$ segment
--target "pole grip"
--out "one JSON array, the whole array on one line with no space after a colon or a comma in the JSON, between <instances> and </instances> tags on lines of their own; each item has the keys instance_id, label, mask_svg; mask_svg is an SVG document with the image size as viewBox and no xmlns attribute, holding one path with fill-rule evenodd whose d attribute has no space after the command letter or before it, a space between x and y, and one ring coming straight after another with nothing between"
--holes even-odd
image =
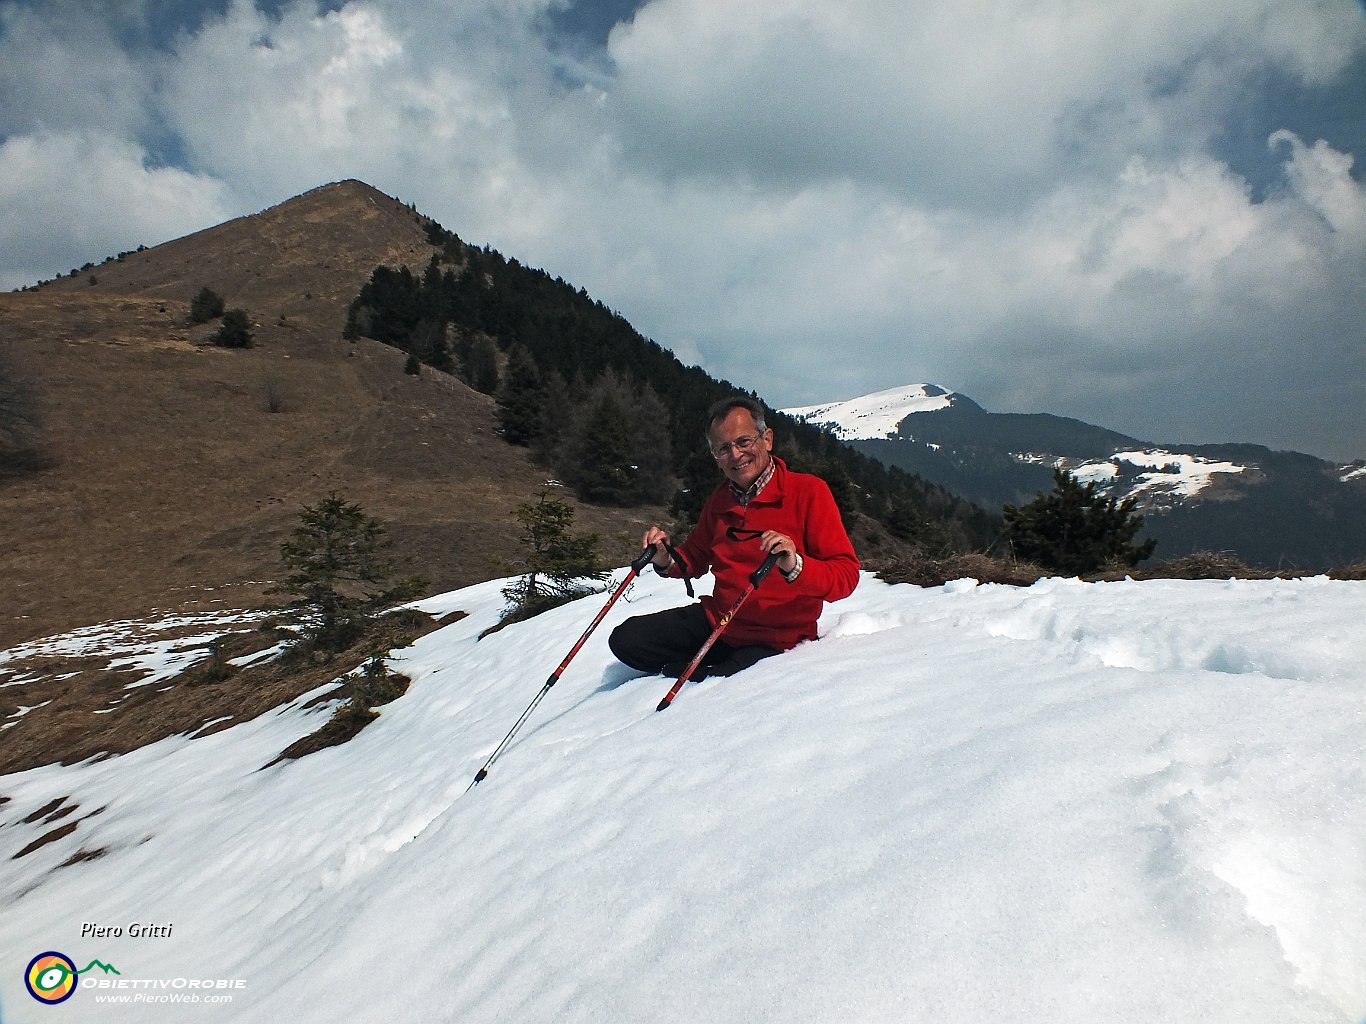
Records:
<instances>
[{"instance_id":1,"label":"pole grip","mask_svg":"<svg viewBox=\"0 0 1366 1024\"><path fill-rule=\"evenodd\" d=\"M639 557L634 561L630 565L631 570L638 574L643 571L649 565L657 551L657 545L652 544L643 549Z\"/></svg>"},{"instance_id":2,"label":"pole grip","mask_svg":"<svg viewBox=\"0 0 1366 1024\"><path fill-rule=\"evenodd\" d=\"M781 556L779 552L770 552L759 566L750 576L750 581L753 586L757 587L775 566Z\"/></svg>"}]
</instances>

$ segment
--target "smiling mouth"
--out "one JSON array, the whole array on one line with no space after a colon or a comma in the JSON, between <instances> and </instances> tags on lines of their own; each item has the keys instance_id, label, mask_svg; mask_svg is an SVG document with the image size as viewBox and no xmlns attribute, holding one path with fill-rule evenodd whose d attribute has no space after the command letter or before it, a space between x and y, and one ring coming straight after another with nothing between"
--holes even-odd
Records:
<instances>
[{"instance_id":1,"label":"smiling mouth","mask_svg":"<svg viewBox=\"0 0 1366 1024\"><path fill-rule=\"evenodd\" d=\"M739 482L748 483L749 470L755 468L756 462L752 457L742 462L737 462L732 464L730 471L730 475Z\"/></svg>"}]
</instances>

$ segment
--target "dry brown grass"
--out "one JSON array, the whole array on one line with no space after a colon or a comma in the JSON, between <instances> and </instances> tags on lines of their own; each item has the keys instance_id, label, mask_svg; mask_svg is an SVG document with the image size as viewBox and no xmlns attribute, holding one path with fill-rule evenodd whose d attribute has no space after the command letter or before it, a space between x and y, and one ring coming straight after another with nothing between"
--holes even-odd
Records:
<instances>
[{"instance_id":1,"label":"dry brown grass","mask_svg":"<svg viewBox=\"0 0 1366 1024\"><path fill-rule=\"evenodd\" d=\"M996 583L1015 586L1027 586L1052 573L1037 565L978 554L968 554L943 558L919 556L888 558L866 567L875 570L881 578L890 583L910 583L924 587L938 586L955 579L972 578L984 583ZM1089 581L1180 579L1190 580L1295 578L1296 573L1274 573L1253 567L1226 553L1205 551L1194 553L1140 568L1120 568L1083 577ZM1330 571L1327 575L1334 579L1351 580L1366 580L1366 562L1356 565Z\"/></svg>"},{"instance_id":2,"label":"dry brown grass","mask_svg":"<svg viewBox=\"0 0 1366 1024\"><path fill-rule=\"evenodd\" d=\"M332 696L341 700L331 717L321 728L289 745L275 758L262 767L267 768L284 761L297 759L330 747L348 742L379 717L378 707L391 703L406 693L411 683L410 677L381 668L383 676L379 686L368 676L372 666L383 663L372 657L360 671L349 676L341 688Z\"/></svg>"},{"instance_id":3,"label":"dry brown grass","mask_svg":"<svg viewBox=\"0 0 1366 1024\"><path fill-rule=\"evenodd\" d=\"M1013 586L1029 586L1047 574L1042 568L1028 563L996 558L982 554L969 553L938 558L923 556L910 556L886 560L878 565L876 570L880 578L889 583L909 583L923 587L939 586L955 579L972 578L981 583L995 583Z\"/></svg>"},{"instance_id":4,"label":"dry brown grass","mask_svg":"<svg viewBox=\"0 0 1366 1024\"><path fill-rule=\"evenodd\" d=\"M1366 561L1330 570L1327 575L1334 579L1340 580L1361 581L1366 580Z\"/></svg>"},{"instance_id":5,"label":"dry brown grass","mask_svg":"<svg viewBox=\"0 0 1366 1024\"><path fill-rule=\"evenodd\" d=\"M1126 574L1135 579L1176 579L1197 580L1220 579L1272 579L1276 574L1250 566L1227 552L1200 551L1161 562L1149 567L1131 569Z\"/></svg>"}]
</instances>

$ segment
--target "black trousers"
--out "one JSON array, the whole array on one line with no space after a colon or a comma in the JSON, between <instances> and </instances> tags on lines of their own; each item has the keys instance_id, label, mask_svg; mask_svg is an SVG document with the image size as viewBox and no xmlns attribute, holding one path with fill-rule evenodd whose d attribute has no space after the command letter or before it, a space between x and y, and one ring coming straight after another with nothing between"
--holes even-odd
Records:
<instances>
[{"instance_id":1,"label":"black trousers","mask_svg":"<svg viewBox=\"0 0 1366 1024\"><path fill-rule=\"evenodd\" d=\"M700 602L684 606L629 618L614 629L609 638L609 647L620 661L639 671L676 676L681 673L714 630ZM780 653L777 649L758 645L732 646L718 639L691 678L697 680L709 675L728 676L747 668L764 658Z\"/></svg>"}]
</instances>

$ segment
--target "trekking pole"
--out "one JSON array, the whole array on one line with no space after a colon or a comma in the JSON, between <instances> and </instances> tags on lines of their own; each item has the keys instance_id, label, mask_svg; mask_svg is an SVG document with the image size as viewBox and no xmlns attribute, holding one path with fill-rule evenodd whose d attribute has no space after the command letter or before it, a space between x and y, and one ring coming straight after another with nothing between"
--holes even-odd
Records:
<instances>
[{"instance_id":1,"label":"trekking pole","mask_svg":"<svg viewBox=\"0 0 1366 1024\"><path fill-rule=\"evenodd\" d=\"M722 618L701 648L680 675L668 693L658 705L655 711L662 711L669 707L678 693L747 599L769 573L781 556L778 552L770 552L749 578L749 585L739 596Z\"/></svg>"},{"instance_id":2,"label":"trekking pole","mask_svg":"<svg viewBox=\"0 0 1366 1024\"><path fill-rule=\"evenodd\" d=\"M643 550L640 556L630 565L629 572L613 590L607 601L569 652L547 680L540 691L475 776L466 793L484 779L490 767L500 755L546 694L557 682L566 668L632 581L651 561L656 549L652 544Z\"/></svg>"}]
</instances>

